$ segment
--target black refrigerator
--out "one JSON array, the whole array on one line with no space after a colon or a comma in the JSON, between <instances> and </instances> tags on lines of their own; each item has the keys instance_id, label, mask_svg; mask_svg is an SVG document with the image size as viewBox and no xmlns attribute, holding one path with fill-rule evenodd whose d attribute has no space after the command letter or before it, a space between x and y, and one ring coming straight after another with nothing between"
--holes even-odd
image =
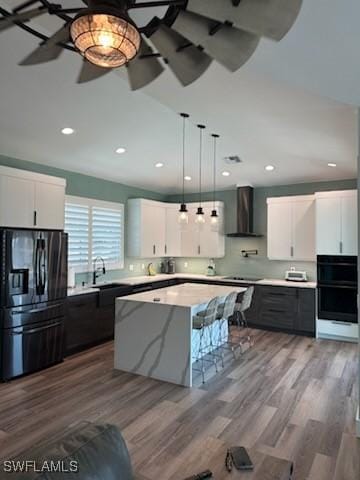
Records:
<instances>
[{"instance_id":1,"label":"black refrigerator","mask_svg":"<svg viewBox=\"0 0 360 480\"><path fill-rule=\"evenodd\" d=\"M58 362L62 361L64 348L64 326L65 300L67 293L67 235L60 231L23 230L1 228L0 233L0 376L2 381L36 371Z\"/></svg>"}]
</instances>

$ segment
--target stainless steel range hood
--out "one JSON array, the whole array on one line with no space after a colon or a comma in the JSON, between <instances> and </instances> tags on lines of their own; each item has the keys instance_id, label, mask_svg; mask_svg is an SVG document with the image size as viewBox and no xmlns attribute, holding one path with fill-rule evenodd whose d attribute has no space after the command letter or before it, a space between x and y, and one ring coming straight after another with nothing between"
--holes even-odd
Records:
<instances>
[{"instance_id":1,"label":"stainless steel range hood","mask_svg":"<svg viewBox=\"0 0 360 480\"><path fill-rule=\"evenodd\" d=\"M227 234L228 237L262 237L262 235L253 232L253 188L249 186L243 187L237 187L237 210L236 214L237 222L237 231L234 233Z\"/></svg>"}]
</instances>

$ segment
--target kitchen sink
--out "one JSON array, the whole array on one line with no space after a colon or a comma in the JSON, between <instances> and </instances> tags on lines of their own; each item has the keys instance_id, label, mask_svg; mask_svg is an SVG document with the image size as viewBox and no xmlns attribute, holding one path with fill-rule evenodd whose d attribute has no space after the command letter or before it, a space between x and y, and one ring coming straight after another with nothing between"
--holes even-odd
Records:
<instances>
[{"instance_id":1,"label":"kitchen sink","mask_svg":"<svg viewBox=\"0 0 360 480\"><path fill-rule=\"evenodd\" d=\"M129 287L129 285L128 284L118 283L108 283L106 284L92 285L91 288L95 288L101 290L105 290L113 288L122 287Z\"/></svg>"}]
</instances>

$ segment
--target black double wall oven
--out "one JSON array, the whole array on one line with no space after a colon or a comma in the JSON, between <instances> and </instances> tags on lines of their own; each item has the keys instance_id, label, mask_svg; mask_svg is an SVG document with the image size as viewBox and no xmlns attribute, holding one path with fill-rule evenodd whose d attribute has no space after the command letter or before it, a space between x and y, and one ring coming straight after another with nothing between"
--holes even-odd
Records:
<instances>
[{"instance_id":1,"label":"black double wall oven","mask_svg":"<svg viewBox=\"0 0 360 480\"><path fill-rule=\"evenodd\" d=\"M0 267L0 380L6 380L47 367L58 362L62 361L64 349L64 326L65 300L67 292L67 235L60 231L22 230L12 229L0 229L0 246L1 250Z\"/></svg>"},{"instance_id":2,"label":"black double wall oven","mask_svg":"<svg viewBox=\"0 0 360 480\"><path fill-rule=\"evenodd\" d=\"M318 319L337 321L349 323L357 323L357 287L358 283L357 264L357 256L319 255L317 259L318 300Z\"/></svg>"}]
</instances>

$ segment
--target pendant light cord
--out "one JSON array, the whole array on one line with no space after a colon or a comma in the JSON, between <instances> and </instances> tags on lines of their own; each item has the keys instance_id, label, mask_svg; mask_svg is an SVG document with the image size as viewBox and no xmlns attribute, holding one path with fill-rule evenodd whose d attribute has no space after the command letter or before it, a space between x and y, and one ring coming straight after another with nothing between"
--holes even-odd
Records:
<instances>
[{"instance_id":1,"label":"pendant light cord","mask_svg":"<svg viewBox=\"0 0 360 480\"><path fill-rule=\"evenodd\" d=\"M219 137L220 136L216 134L212 134L212 136L214 140L214 145L213 150L214 150L213 169L213 208L215 211L216 193L216 168L217 148L217 140Z\"/></svg>"},{"instance_id":2,"label":"pendant light cord","mask_svg":"<svg viewBox=\"0 0 360 480\"><path fill-rule=\"evenodd\" d=\"M184 116L183 118L183 156L182 163L183 161L182 178L182 189L183 191L182 200L183 205L185 202L185 133L186 135L185 127L185 123L186 121Z\"/></svg>"},{"instance_id":3,"label":"pendant light cord","mask_svg":"<svg viewBox=\"0 0 360 480\"><path fill-rule=\"evenodd\" d=\"M198 127L200 131L199 153L199 207L203 206L202 205L202 159L203 135L203 131L206 127L203 125L198 125Z\"/></svg>"},{"instance_id":4,"label":"pendant light cord","mask_svg":"<svg viewBox=\"0 0 360 480\"><path fill-rule=\"evenodd\" d=\"M182 135L183 133L182 144L182 204L185 204L185 158L186 150L185 152L186 146L186 140L185 142L186 136L186 121L189 117L189 115L185 113L181 113L180 115L183 119L183 128Z\"/></svg>"}]
</instances>

